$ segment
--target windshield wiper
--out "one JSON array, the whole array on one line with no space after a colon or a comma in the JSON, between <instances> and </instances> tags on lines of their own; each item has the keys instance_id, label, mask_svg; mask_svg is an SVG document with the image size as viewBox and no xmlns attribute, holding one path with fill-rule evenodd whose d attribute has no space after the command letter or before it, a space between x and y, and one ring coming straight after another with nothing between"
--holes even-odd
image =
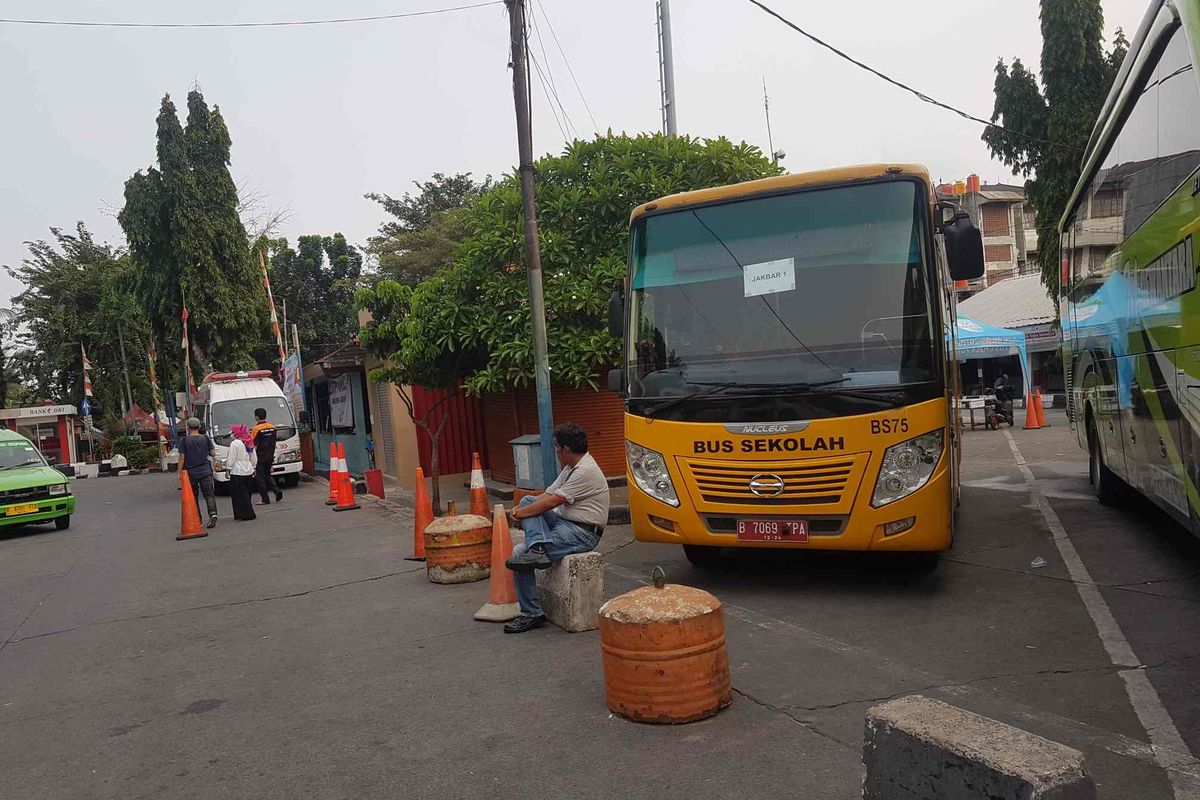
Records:
<instances>
[{"instance_id":1,"label":"windshield wiper","mask_svg":"<svg viewBox=\"0 0 1200 800\"><path fill-rule=\"evenodd\" d=\"M29 460L19 463L0 467L0 471L2 471L27 466L40 464L41 462L37 460Z\"/></svg>"},{"instance_id":2,"label":"windshield wiper","mask_svg":"<svg viewBox=\"0 0 1200 800\"><path fill-rule=\"evenodd\" d=\"M679 404L694 399L715 394L742 386L743 384L727 382L710 384L700 383L693 383L693 385L702 385L708 387L700 391L670 398L647 407L643 409L643 414L648 417Z\"/></svg>"}]
</instances>

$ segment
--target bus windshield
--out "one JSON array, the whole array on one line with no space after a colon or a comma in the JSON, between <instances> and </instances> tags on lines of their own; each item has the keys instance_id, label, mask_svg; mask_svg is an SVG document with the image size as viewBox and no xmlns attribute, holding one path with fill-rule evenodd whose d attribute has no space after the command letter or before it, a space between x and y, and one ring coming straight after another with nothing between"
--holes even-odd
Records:
<instances>
[{"instance_id":1,"label":"bus windshield","mask_svg":"<svg viewBox=\"0 0 1200 800\"><path fill-rule=\"evenodd\" d=\"M902 386L937 380L939 344L931 317L926 232L928 213L919 183L894 181L776 195L668 212L641 220L634 228L628 373L633 397L675 396L713 386L770 388L799 384L849 390Z\"/></svg>"},{"instance_id":2,"label":"bus windshield","mask_svg":"<svg viewBox=\"0 0 1200 800\"><path fill-rule=\"evenodd\" d=\"M218 444L228 445L232 425L241 424L252 428L255 423L254 410L262 407L266 412L267 421L275 425L278 430L277 439L282 441L295 436L297 431L290 406L283 397L261 397L230 400L213 403L210 412L211 428L209 433Z\"/></svg>"}]
</instances>

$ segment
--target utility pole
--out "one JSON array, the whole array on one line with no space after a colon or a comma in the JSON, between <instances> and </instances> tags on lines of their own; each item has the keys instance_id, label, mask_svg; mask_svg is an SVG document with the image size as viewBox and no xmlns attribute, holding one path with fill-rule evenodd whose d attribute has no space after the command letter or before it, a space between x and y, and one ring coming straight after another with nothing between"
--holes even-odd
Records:
<instances>
[{"instance_id":1,"label":"utility pole","mask_svg":"<svg viewBox=\"0 0 1200 800\"><path fill-rule=\"evenodd\" d=\"M534 168L526 57L525 0L504 0L509 11L513 87L516 118L527 268L532 322L535 377L544 486L548 486L557 475L558 467L553 440L553 420L541 262L534 190Z\"/></svg>"},{"instance_id":2,"label":"utility pole","mask_svg":"<svg viewBox=\"0 0 1200 800\"><path fill-rule=\"evenodd\" d=\"M773 164L778 165L780 159L786 156L782 150L776 150L773 145L773 141L769 111L769 101L764 75L763 80L763 91L764 109L770 154Z\"/></svg>"},{"instance_id":3,"label":"utility pole","mask_svg":"<svg viewBox=\"0 0 1200 800\"><path fill-rule=\"evenodd\" d=\"M769 150L773 163L778 164L778 159L773 144L769 112L769 101L764 75L763 80L763 89L764 109L768 139Z\"/></svg>"},{"instance_id":4,"label":"utility pole","mask_svg":"<svg viewBox=\"0 0 1200 800\"><path fill-rule=\"evenodd\" d=\"M133 401L130 383L128 366L123 335L123 329L122 324L118 321L118 328L119 350L122 362L124 377L125 392L128 399L127 404L128 410L132 411L133 405Z\"/></svg>"},{"instance_id":5,"label":"utility pole","mask_svg":"<svg viewBox=\"0 0 1200 800\"><path fill-rule=\"evenodd\" d=\"M660 81L663 130L666 135L673 136L677 135L673 57L670 17L669 0L657 0L657 19L660 65Z\"/></svg>"}]
</instances>

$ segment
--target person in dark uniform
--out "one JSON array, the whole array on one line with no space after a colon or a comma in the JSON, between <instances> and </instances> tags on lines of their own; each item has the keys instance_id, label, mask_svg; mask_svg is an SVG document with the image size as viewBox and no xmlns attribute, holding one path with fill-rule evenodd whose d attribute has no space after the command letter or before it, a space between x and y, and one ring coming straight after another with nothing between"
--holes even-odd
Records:
<instances>
[{"instance_id":1,"label":"person in dark uniform","mask_svg":"<svg viewBox=\"0 0 1200 800\"><path fill-rule=\"evenodd\" d=\"M257 453L256 480L261 499L258 505L266 505L270 503L270 493L273 491L276 503L282 501L283 495L271 474L274 458L277 439L277 431L274 425L266 420L266 410L262 407L254 409L256 423L251 432L253 443Z\"/></svg>"}]
</instances>

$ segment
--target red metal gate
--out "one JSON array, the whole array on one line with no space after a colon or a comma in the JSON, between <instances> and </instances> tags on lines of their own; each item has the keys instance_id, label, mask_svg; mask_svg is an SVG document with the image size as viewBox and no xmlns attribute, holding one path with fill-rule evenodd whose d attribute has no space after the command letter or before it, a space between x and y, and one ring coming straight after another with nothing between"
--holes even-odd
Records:
<instances>
[{"instance_id":1,"label":"red metal gate","mask_svg":"<svg viewBox=\"0 0 1200 800\"><path fill-rule=\"evenodd\" d=\"M454 390L442 391L412 387L412 396L415 414L418 420L430 409L437 406L429 415L428 423L434 431L444 418L445 424L439 440L439 474L453 474L471 471L471 453L479 452L484 470L488 468L488 458L484 435L483 418L478 398L467 396L460 386ZM432 449L430 438L423 428L417 426L417 438L418 454L422 469L429 475ZM439 405L446 395L453 395Z\"/></svg>"}]
</instances>

